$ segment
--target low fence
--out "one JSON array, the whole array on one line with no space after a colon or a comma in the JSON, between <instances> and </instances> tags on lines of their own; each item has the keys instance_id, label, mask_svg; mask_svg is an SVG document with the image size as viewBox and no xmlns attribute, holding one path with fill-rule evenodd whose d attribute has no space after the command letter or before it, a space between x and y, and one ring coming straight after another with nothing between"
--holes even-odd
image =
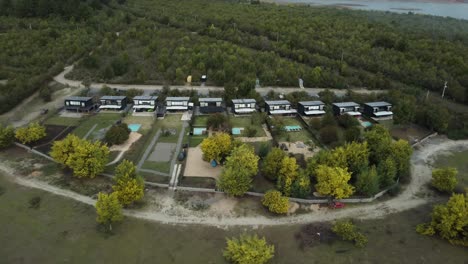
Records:
<instances>
[{"instance_id":1,"label":"low fence","mask_svg":"<svg viewBox=\"0 0 468 264\"><path fill-rule=\"evenodd\" d=\"M439 135L437 134L439 133L435 132L433 133L429 135L428 135L420 140L416 142L411 145L413 148L417 147L421 144L422 144L428 140L429 139L433 137Z\"/></svg>"},{"instance_id":2,"label":"low fence","mask_svg":"<svg viewBox=\"0 0 468 264\"><path fill-rule=\"evenodd\" d=\"M20 143L14 142L15 145L26 150L42 157L51 161L55 162L55 160L51 157L30 147L22 144Z\"/></svg>"}]
</instances>

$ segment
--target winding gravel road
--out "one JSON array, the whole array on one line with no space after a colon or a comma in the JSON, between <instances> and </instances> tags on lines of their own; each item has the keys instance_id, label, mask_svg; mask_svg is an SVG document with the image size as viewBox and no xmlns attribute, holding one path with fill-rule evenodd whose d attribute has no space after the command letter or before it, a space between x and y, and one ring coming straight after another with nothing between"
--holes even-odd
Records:
<instances>
[{"instance_id":1,"label":"winding gravel road","mask_svg":"<svg viewBox=\"0 0 468 264\"><path fill-rule=\"evenodd\" d=\"M430 164L433 158L441 153L453 150L464 149L468 149L468 140L460 141L454 141L441 137L434 137L426 142L418 149L414 153L411 159L412 169L411 167L412 175L411 181L398 196L385 201L368 204L337 210L322 210L305 214L289 216L277 218L271 218L263 216L235 217L219 217L198 215L196 211L189 215L180 215L165 208L158 210L151 209L131 210L125 210L124 213L127 216L164 223L177 224L197 224L222 227L235 226L251 226L274 225L301 224L322 221L328 221L341 218L372 219L377 218L381 218L389 214L411 209L432 201L431 195L431 191L426 187L431 178L431 169ZM89 197L67 190L61 189L41 181L29 178L14 176L14 170L0 163L0 171L4 172L8 178L21 185L46 191L58 195L72 199L94 206L95 201Z\"/></svg>"}]
</instances>

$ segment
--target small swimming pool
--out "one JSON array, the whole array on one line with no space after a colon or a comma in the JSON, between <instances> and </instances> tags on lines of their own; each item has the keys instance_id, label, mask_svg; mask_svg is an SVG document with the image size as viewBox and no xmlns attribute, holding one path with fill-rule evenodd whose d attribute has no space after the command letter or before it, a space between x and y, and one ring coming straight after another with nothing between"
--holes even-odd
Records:
<instances>
[{"instance_id":1,"label":"small swimming pool","mask_svg":"<svg viewBox=\"0 0 468 264\"><path fill-rule=\"evenodd\" d=\"M140 129L141 125L142 124L128 124L128 127L132 132L136 132Z\"/></svg>"},{"instance_id":2,"label":"small swimming pool","mask_svg":"<svg viewBox=\"0 0 468 264\"><path fill-rule=\"evenodd\" d=\"M193 135L202 135L207 129L205 128L193 128Z\"/></svg>"},{"instance_id":3,"label":"small swimming pool","mask_svg":"<svg viewBox=\"0 0 468 264\"><path fill-rule=\"evenodd\" d=\"M241 130L242 132L243 128L232 128L232 134L235 135L241 135Z\"/></svg>"},{"instance_id":4,"label":"small swimming pool","mask_svg":"<svg viewBox=\"0 0 468 264\"><path fill-rule=\"evenodd\" d=\"M292 131L298 131L302 129L302 127L298 125L293 125L295 126L285 126L284 129L289 132Z\"/></svg>"},{"instance_id":5,"label":"small swimming pool","mask_svg":"<svg viewBox=\"0 0 468 264\"><path fill-rule=\"evenodd\" d=\"M361 123L363 127L367 127L365 128L372 126L372 123L368 121L365 121Z\"/></svg>"}]
</instances>

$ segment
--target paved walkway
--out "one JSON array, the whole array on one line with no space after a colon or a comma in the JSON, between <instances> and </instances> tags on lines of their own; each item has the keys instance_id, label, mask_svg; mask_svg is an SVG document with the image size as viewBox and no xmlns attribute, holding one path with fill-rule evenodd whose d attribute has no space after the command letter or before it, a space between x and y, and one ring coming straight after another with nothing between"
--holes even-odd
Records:
<instances>
[{"instance_id":1,"label":"paved walkway","mask_svg":"<svg viewBox=\"0 0 468 264\"><path fill-rule=\"evenodd\" d=\"M142 157L138 163L137 165L137 169L140 171L144 163L150 154L153 150L155 145L161 134L161 130L159 129L146 149Z\"/></svg>"},{"instance_id":2,"label":"paved walkway","mask_svg":"<svg viewBox=\"0 0 468 264\"><path fill-rule=\"evenodd\" d=\"M172 159L170 168L171 168L169 175L171 175L170 186L172 185L172 187L176 187L177 179L177 178L179 174L180 168L176 168L176 164L178 156L179 151L181 150L182 144L183 139L185 134L185 130L188 125L188 123L184 121L179 136L175 150L175 152Z\"/></svg>"}]
</instances>

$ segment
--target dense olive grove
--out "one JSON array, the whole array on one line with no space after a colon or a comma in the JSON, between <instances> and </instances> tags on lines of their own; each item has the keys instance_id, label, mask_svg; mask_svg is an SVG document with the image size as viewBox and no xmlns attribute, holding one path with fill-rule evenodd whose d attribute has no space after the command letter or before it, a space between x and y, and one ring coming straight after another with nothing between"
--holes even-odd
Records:
<instances>
[{"instance_id":1,"label":"dense olive grove","mask_svg":"<svg viewBox=\"0 0 468 264\"><path fill-rule=\"evenodd\" d=\"M305 82L307 86L341 87L354 86L363 86L373 88L397 88L403 85L414 86L439 91L446 79L449 83L448 95L459 101L467 102L468 72L468 22L459 20L420 16L375 12L353 11L333 9L296 7L264 4L256 5L240 4L236 1L187 0L179 1L147 0L128 0L128 11L161 24L179 28L215 39L220 39L255 50L271 52L269 56L280 56L317 69L313 71L301 72L304 79L316 73L319 77Z\"/></svg>"}]
</instances>

